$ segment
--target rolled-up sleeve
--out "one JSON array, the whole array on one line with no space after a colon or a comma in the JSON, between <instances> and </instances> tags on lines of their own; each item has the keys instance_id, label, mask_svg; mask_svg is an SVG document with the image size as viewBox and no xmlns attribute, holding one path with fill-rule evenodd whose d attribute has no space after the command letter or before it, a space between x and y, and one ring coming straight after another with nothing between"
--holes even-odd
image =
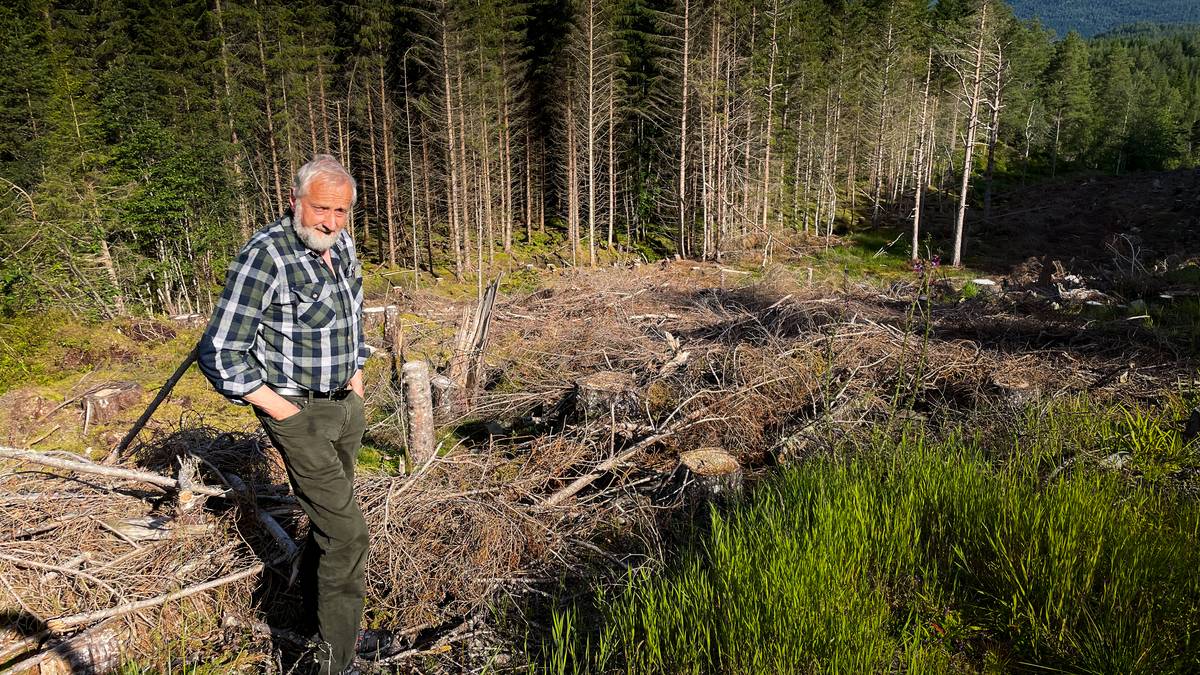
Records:
<instances>
[{"instance_id":1,"label":"rolled-up sleeve","mask_svg":"<svg viewBox=\"0 0 1200 675\"><path fill-rule=\"evenodd\" d=\"M236 402L242 402L242 397L264 385L263 373L250 355L264 312L274 297L277 283L277 266L268 252L251 244L242 250L229 268L225 286L216 308L199 346L198 363L200 369L218 392Z\"/></svg>"},{"instance_id":2,"label":"rolled-up sleeve","mask_svg":"<svg viewBox=\"0 0 1200 675\"><path fill-rule=\"evenodd\" d=\"M365 331L363 319L363 308L365 303L362 270L362 264L357 263L353 265L354 275L354 284L355 292L352 310L356 318L357 330L356 340L357 348L356 368L362 370L371 353L365 338ZM353 247L350 252L353 256Z\"/></svg>"}]
</instances>

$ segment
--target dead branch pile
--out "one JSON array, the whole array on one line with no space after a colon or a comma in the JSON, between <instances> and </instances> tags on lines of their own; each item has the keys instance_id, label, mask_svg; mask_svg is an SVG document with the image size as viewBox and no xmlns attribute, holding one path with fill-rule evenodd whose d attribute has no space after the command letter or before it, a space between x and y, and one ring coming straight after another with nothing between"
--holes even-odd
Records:
<instances>
[{"instance_id":1,"label":"dead branch pile","mask_svg":"<svg viewBox=\"0 0 1200 675\"><path fill-rule=\"evenodd\" d=\"M966 414L986 407L1015 406L1064 392L1137 397L1156 393L1177 365L1133 335L1101 327L1038 320L1002 302L951 304L922 299L928 288L852 289L839 294L782 279L747 286L713 266L679 263L618 273L576 272L527 297L497 302L481 391L458 419L445 420L458 442L412 476L360 475L356 488L373 540L368 572L368 623L412 636L484 611L501 594L535 593L570 569L629 566L655 557L663 508L681 503L674 478L681 453L703 447L726 452L751 473L777 461L790 461L829 447L842 436L902 421ZM175 477L182 458L197 457L196 482L228 491L200 509L183 509L180 490L8 462L0 480L0 611L27 618L24 635L35 634L54 620L154 598L269 563L263 575L127 616L122 621L153 621L161 634L194 613L235 617L248 626L269 606L251 607L250 590L268 583L285 599L289 570L287 539L302 542L306 523L289 498L280 461L261 436L220 432L195 424L145 444L134 453L138 468ZM379 413L367 441L405 437L395 431L403 408L391 383L372 382L367 401ZM437 362L453 329L410 335L407 356ZM151 541L131 534L128 520L170 532ZM433 321L451 321L462 313L427 304Z\"/></svg>"}]
</instances>

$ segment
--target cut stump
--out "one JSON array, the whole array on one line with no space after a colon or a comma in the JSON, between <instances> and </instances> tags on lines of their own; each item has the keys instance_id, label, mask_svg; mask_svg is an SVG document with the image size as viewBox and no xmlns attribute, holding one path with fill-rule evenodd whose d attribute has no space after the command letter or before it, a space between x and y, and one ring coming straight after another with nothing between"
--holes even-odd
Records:
<instances>
[{"instance_id":1,"label":"cut stump","mask_svg":"<svg viewBox=\"0 0 1200 675\"><path fill-rule=\"evenodd\" d=\"M741 493L743 481L743 471L737 460L722 448L716 447L707 447L682 453L676 471L677 479L682 481L682 488L685 501L695 504L718 500L728 499Z\"/></svg>"},{"instance_id":2,"label":"cut stump","mask_svg":"<svg viewBox=\"0 0 1200 675\"><path fill-rule=\"evenodd\" d=\"M614 412L621 418L638 409L638 395L633 376L627 373L614 371L599 371L576 380L576 413L586 418L602 417L606 418Z\"/></svg>"},{"instance_id":3,"label":"cut stump","mask_svg":"<svg viewBox=\"0 0 1200 675\"><path fill-rule=\"evenodd\" d=\"M115 418L123 411L140 402L143 392L141 387L136 383L127 381L108 384L84 395L82 403L86 418L92 423L101 423L109 421Z\"/></svg>"}]
</instances>

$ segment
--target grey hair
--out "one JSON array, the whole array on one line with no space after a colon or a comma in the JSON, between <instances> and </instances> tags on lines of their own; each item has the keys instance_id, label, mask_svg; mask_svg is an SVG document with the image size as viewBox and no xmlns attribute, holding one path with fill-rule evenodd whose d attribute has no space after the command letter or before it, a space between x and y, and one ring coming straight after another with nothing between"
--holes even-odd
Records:
<instances>
[{"instance_id":1,"label":"grey hair","mask_svg":"<svg viewBox=\"0 0 1200 675\"><path fill-rule=\"evenodd\" d=\"M296 198L302 197L306 194L308 186L315 180L322 178L348 183L352 189L352 205L356 203L357 197L357 185L355 180L336 158L328 154L317 154L310 161L299 168L294 176L293 193Z\"/></svg>"}]
</instances>

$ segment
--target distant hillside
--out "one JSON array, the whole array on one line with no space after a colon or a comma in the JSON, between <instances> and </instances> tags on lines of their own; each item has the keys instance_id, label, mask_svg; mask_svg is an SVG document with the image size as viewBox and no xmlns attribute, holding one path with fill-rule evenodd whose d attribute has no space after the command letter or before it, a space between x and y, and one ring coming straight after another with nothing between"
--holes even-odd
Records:
<instances>
[{"instance_id":1,"label":"distant hillside","mask_svg":"<svg viewBox=\"0 0 1200 675\"><path fill-rule=\"evenodd\" d=\"M1196 0L1149 0L1145 1L1129 0L1008 0L1019 18L1038 17L1044 25L1052 29L1061 37L1073 29L1087 38L1125 25L1143 22L1161 24L1200 23L1200 3Z\"/></svg>"}]
</instances>

